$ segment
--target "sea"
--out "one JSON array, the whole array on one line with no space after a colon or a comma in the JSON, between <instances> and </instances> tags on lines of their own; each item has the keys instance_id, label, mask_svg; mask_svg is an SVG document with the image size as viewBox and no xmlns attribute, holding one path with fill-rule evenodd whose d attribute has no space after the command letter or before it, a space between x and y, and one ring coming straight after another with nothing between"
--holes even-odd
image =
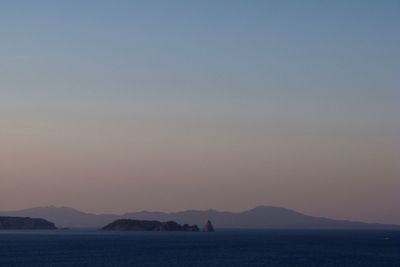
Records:
<instances>
[{"instance_id":1,"label":"sea","mask_svg":"<svg viewBox=\"0 0 400 267\"><path fill-rule=\"evenodd\" d=\"M360 230L221 230L214 233L168 232L110 232L90 230L52 230L48 231L0 231L0 266L13 267L38 267L47 266L56 267L87 266L104 266L115 267L119 266L174 267L180 266L213 267L237 266L306 267L400 267L400 231L382 230L376 231Z\"/></svg>"}]
</instances>

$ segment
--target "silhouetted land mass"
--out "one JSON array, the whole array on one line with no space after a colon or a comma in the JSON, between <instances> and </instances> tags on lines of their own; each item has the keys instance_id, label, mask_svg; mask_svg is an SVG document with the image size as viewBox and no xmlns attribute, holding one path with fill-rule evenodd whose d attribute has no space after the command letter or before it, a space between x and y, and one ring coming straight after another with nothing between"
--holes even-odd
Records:
<instances>
[{"instance_id":1,"label":"silhouetted land mass","mask_svg":"<svg viewBox=\"0 0 400 267\"><path fill-rule=\"evenodd\" d=\"M109 224L102 228L102 230L115 231L180 231L199 232L199 228L195 225L189 225L187 224L181 225L173 221L164 222L156 221L137 220L127 219L119 219Z\"/></svg>"},{"instance_id":2,"label":"silhouetted land mass","mask_svg":"<svg viewBox=\"0 0 400 267\"><path fill-rule=\"evenodd\" d=\"M94 214L81 212L77 210L65 207L57 207L51 206L47 207L34 208L18 211L0 212L0 216L21 216L28 217L43 218L53 222L59 227L78 228L100 228L118 219L129 219L155 221L174 221L180 224L186 223L190 224L203 225L205 221L210 220L218 228L249 229L400 229L400 225L375 224L343 220L338 220L306 215L289 209L269 206L260 206L253 209L241 212L225 212L213 210L200 211L198 210L191 210L171 213L143 211L139 212L127 213L122 215L106 214Z\"/></svg>"},{"instance_id":3,"label":"silhouetted land mass","mask_svg":"<svg viewBox=\"0 0 400 267\"><path fill-rule=\"evenodd\" d=\"M43 219L30 218L26 217L0 217L0 230L50 230L57 229L53 223Z\"/></svg>"},{"instance_id":4,"label":"silhouetted land mass","mask_svg":"<svg viewBox=\"0 0 400 267\"><path fill-rule=\"evenodd\" d=\"M204 232L215 232L215 230L210 220L207 220L207 221L202 230Z\"/></svg>"}]
</instances>

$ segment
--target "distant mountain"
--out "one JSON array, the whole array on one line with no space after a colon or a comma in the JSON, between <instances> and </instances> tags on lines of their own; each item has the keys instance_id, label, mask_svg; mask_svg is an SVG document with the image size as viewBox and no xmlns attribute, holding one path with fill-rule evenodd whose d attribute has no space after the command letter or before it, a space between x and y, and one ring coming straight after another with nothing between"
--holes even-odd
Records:
<instances>
[{"instance_id":1,"label":"distant mountain","mask_svg":"<svg viewBox=\"0 0 400 267\"><path fill-rule=\"evenodd\" d=\"M343 220L337 220L319 217L315 217L303 214L289 209L269 206L260 206L247 211L235 213L236 212L222 212L214 210L200 211L192 210L174 213L148 212L144 211L140 212L123 214L124 218L134 218L146 220L161 220L165 221L172 220L182 223L196 224L200 225L209 219L211 220L216 228L232 228L255 229L365 229L396 228L400 229L400 225L373 224Z\"/></svg>"},{"instance_id":2,"label":"distant mountain","mask_svg":"<svg viewBox=\"0 0 400 267\"><path fill-rule=\"evenodd\" d=\"M154 220L159 221L175 221L181 224L190 224L203 225L207 220L211 220L216 229L225 228L264 229L400 229L400 225L374 224L342 220L336 220L325 218L306 215L289 209L269 206L260 206L250 210L242 212L224 212L213 210L200 211L196 210L191 210L171 213L159 212L150 212L146 211L127 213L122 215L106 214L97 214L85 213L78 210L66 207L59 207L52 206L35 208L16 211L0 212L0 216L22 216L38 218L43 218L53 222L59 227L78 228L100 228L118 219Z\"/></svg>"},{"instance_id":3,"label":"distant mountain","mask_svg":"<svg viewBox=\"0 0 400 267\"><path fill-rule=\"evenodd\" d=\"M14 211L0 212L0 216L20 216L36 218L42 218L46 219L55 223L57 227L76 228L99 228L121 217L117 215L103 214L96 215L98 214L85 213L78 210L66 207L61 207L49 206L47 207L43 207L31 208L22 210Z\"/></svg>"}]
</instances>

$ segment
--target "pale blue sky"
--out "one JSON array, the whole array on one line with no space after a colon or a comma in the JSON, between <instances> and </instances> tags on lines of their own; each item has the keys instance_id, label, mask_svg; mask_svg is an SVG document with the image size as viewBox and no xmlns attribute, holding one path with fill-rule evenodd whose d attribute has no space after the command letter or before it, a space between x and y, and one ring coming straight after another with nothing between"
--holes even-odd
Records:
<instances>
[{"instance_id":1,"label":"pale blue sky","mask_svg":"<svg viewBox=\"0 0 400 267\"><path fill-rule=\"evenodd\" d=\"M138 209L176 210L190 208L214 208L237 210L261 204L280 205L323 216L400 223L400 217L395 217L400 172L398 168L400 125L398 104L400 97L400 1L116 1L14 1L0 1L0 138L2 166L0 193L0 210L50 204L73 206L92 211L128 211ZM25 200L11 201L16 192L25 192ZM99 193L114 196L106 202L98 198ZM45 184L53 186L53 190L42 190ZM76 192L76 197L70 198L71 192ZM337 191L343 191L340 200Z\"/></svg>"}]
</instances>

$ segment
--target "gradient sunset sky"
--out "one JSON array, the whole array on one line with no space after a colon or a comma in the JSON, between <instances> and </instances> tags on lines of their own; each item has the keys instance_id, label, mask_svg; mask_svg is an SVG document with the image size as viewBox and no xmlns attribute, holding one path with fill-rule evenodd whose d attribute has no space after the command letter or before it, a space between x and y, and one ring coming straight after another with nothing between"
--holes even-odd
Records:
<instances>
[{"instance_id":1,"label":"gradient sunset sky","mask_svg":"<svg viewBox=\"0 0 400 267\"><path fill-rule=\"evenodd\" d=\"M27 1L12 0L0 2L0 211L39 206L56 205L69 206L92 212L123 212L143 210L177 211L187 209L213 209L239 211L259 205L272 205L290 208L313 215L386 223L400 223L400 53L400 1L383 0L309 1L202 1Z\"/></svg>"}]
</instances>

